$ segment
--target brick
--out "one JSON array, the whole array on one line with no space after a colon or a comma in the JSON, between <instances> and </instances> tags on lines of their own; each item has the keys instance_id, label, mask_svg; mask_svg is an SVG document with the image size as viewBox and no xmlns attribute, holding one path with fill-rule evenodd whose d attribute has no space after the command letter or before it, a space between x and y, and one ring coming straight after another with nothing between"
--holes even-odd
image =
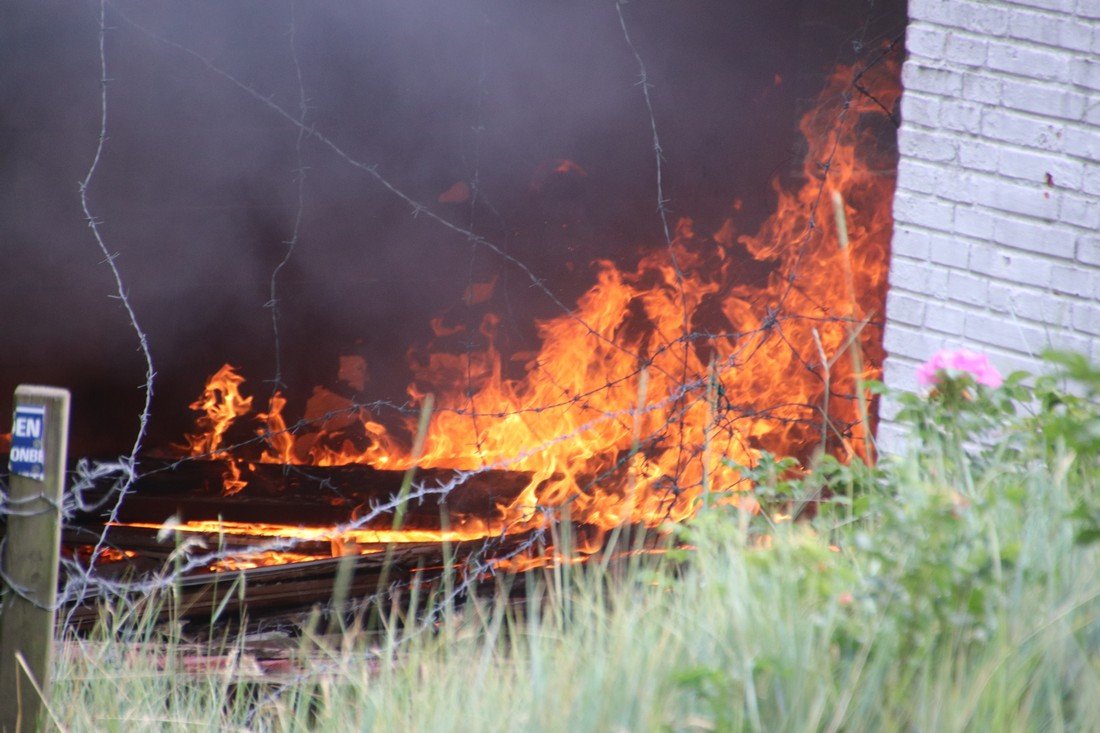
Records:
<instances>
[{"instance_id":1,"label":"brick","mask_svg":"<svg viewBox=\"0 0 1100 733\"><path fill-rule=\"evenodd\" d=\"M1025 289L1018 286L999 283L992 283L990 287L988 305L993 310L1013 317L1055 326L1070 327L1072 319L1072 305L1063 298L1056 298L1048 292Z\"/></svg>"},{"instance_id":2,"label":"brick","mask_svg":"<svg viewBox=\"0 0 1100 733\"><path fill-rule=\"evenodd\" d=\"M957 71L926 65L918 59L908 59L903 66L902 79L903 88L907 90L911 89L951 97L958 96L962 91L962 75Z\"/></svg>"},{"instance_id":3,"label":"brick","mask_svg":"<svg viewBox=\"0 0 1100 733\"><path fill-rule=\"evenodd\" d=\"M1006 216L997 219L994 226L994 241L1006 246L1069 260L1074 258L1076 246L1074 234L1066 229L1055 225Z\"/></svg>"},{"instance_id":4,"label":"brick","mask_svg":"<svg viewBox=\"0 0 1100 733\"><path fill-rule=\"evenodd\" d=\"M958 160L966 169L990 172L996 171L998 157L1003 145L985 142L975 138L969 138L958 142Z\"/></svg>"},{"instance_id":5,"label":"brick","mask_svg":"<svg viewBox=\"0 0 1100 733\"><path fill-rule=\"evenodd\" d=\"M938 59L943 56L947 34L941 27L928 24L914 23L909 26L906 33L905 44L906 51L911 55L927 57L933 59Z\"/></svg>"},{"instance_id":6,"label":"brick","mask_svg":"<svg viewBox=\"0 0 1100 733\"><path fill-rule=\"evenodd\" d=\"M985 177L981 180L976 179L973 192L975 201L1001 211L1052 220L1056 219L1060 200L1057 190L1040 184L1032 185L1024 185L994 177Z\"/></svg>"},{"instance_id":7,"label":"brick","mask_svg":"<svg viewBox=\"0 0 1100 733\"><path fill-rule=\"evenodd\" d=\"M925 194L934 194L939 188L946 171L942 167L925 163L916 159L908 159L899 163L897 186L899 190L913 191Z\"/></svg>"},{"instance_id":8,"label":"brick","mask_svg":"<svg viewBox=\"0 0 1100 733\"><path fill-rule=\"evenodd\" d=\"M926 259L928 255L928 233L908 226L898 225L894 231L891 246L893 254L914 259Z\"/></svg>"},{"instance_id":9,"label":"brick","mask_svg":"<svg viewBox=\"0 0 1100 733\"><path fill-rule=\"evenodd\" d=\"M1067 48L1084 51L1089 50L1091 43L1091 27L1075 18L1047 13L1033 12L1021 9L1014 9L1009 18L1009 33L1011 37L1035 42L1060 48Z\"/></svg>"},{"instance_id":10,"label":"brick","mask_svg":"<svg viewBox=\"0 0 1100 733\"><path fill-rule=\"evenodd\" d=\"M969 265L971 271L1006 281L1045 288L1050 285L1052 276L1052 265L1050 261L1009 251L990 245L977 245L971 246Z\"/></svg>"},{"instance_id":11,"label":"brick","mask_svg":"<svg viewBox=\"0 0 1100 733\"><path fill-rule=\"evenodd\" d=\"M904 123L910 123L920 125L924 127L939 127L939 116L940 100L934 96L924 95L912 90L906 90L901 99L901 116Z\"/></svg>"},{"instance_id":12,"label":"brick","mask_svg":"<svg viewBox=\"0 0 1100 733\"><path fill-rule=\"evenodd\" d=\"M1069 66L1074 57L1070 52L1046 48L1024 46L1005 39L988 45L987 63L990 68L1015 74L1028 78L1052 81L1068 81L1070 77Z\"/></svg>"},{"instance_id":13,"label":"brick","mask_svg":"<svg viewBox=\"0 0 1100 733\"><path fill-rule=\"evenodd\" d=\"M958 100L945 100L941 105L941 123L944 128L960 132L977 133L981 131L982 106L975 103Z\"/></svg>"},{"instance_id":14,"label":"brick","mask_svg":"<svg viewBox=\"0 0 1100 733\"><path fill-rule=\"evenodd\" d=\"M957 154L956 141L950 137L935 132L919 130L912 127L903 127L898 133L898 145L899 151L902 155L929 161L943 162L955 160Z\"/></svg>"},{"instance_id":15,"label":"brick","mask_svg":"<svg viewBox=\"0 0 1100 733\"><path fill-rule=\"evenodd\" d=\"M1080 353L1088 353L1092 340L1083 335L1061 330L1051 330L1046 333L1047 339L1043 347Z\"/></svg>"},{"instance_id":16,"label":"brick","mask_svg":"<svg viewBox=\"0 0 1100 733\"><path fill-rule=\"evenodd\" d=\"M1089 103L1089 107L1085 111L1085 122L1092 125L1092 127L1098 127L1100 124L1100 99L1095 103Z\"/></svg>"},{"instance_id":17,"label":"brick","mask_svg":"<svg viewBox=\"0 0 1100 733\"><path fill-rule=\"evenodd\" d=\"M1050 10L1057 10L1065 12L1072 12L1075 0L1014 0L1015 4Z\"/></svg>"},{"instance_id":18,"label":"brick","mask_svg":"<svg viewBox=\"0 0 1100 733\"><path fill-rule=\"evenodd\" d=\"M945 176L941 182L938 194L940 198L963 204L971 204L975 202L977 174L963 170L961 170L952 175Z\"/></svg>"},{"instance_id":19,"label":"brick","mask_svg":"<svg viewBox=\"0 0 1100 733\"><path fill-rule=\"evenodd\" d=\"M927 242L929 250L927 257L932 262L958 268L966 268L969 260L969 244L956 238L940 235L930 235Z\"/></svg>"},{"instance_id":20,"label":"brick","mask_svg":"<svg viewBox=\"0 0 1100 733\"><path fill-rule=\"evenodd\" d=\"M1089 125L1093 126L1094 129L1100 125L1100 100L1090 101L1090 102L1085 112L1084 118L1084 122Z\"/></svg>"},{"instance_id":21,"label":"brick","mask_svg":"<svg viewBox=\"0 0 1100 733\"><path fill-rule=\"evenodd\" d=\"M965 337L977 343L995 346L1021 353L1036 354L1040 352L1046 341L1045 334L1041 329L1023 323L1006 315L999 316L971 312L966 315L964 331Z\"/></svg>"},{"instance_id":22,"label":"brick","mask_svg":"<svg viewBox=\"0 0 1100 733\"><path fill-rule=\"evenodd\" d=\"M969 66L980 66L985 62L987 51L987 41L982 37L958 33L951 33L947 35L945 46L942 51L943 55L947 60Z\"/></svg>"},{"instance_id":23,"label":"brick","mask_svg":"<svg viewBox=\"0 0 1100 733\"><path fill-rule=\"evenodd\" d=\"M1085 95L1059 86L1043 84L1032 81L1005 79L1002 84L1002 95L1001 100L1006 107L1051 117L1076 121L1083 119L1088 99Z\"/></svg>"},{"instance_id":24,"label":"brick","mask_svg":"<svg viewBox=\"0 0 1100 733\"><path fill-rule=\"evenodd\" d=\"M959 26L976 33L994 36L1003 35L1008 29L1008 14L1005 9L988 2L957 2L950 3L955 6L955 17Z\"/></svg>"},{"instance_id":25,"label":"brick","mask_svg":"<svg viewBox=\"0 0 1100 733\"><path fill-rule=\"evenodd\" d=\"M1088 229L1100 229L1100 203L1093 197L1076 196L1069 193L1062 193L1059 219L1065 223L1072 224Z\"/></svg>"},{"instance_id":26,"label":"brick","mask_svg":"<svg viewBox=\"0 0 1100 733\"><path fill-rule=\"evenodd\" d=\"M950 335L961 334L964 328L966 312L953 305L943 303L930 305L926 311L924 325L927 329Z\"/></svg>"},{"instance_id":27,"label":"brick","mask_svg":"<svg viewBox=\"0 0 1100 733\"><path fill-rule=\"evenodd\" d=\"M899 324L891 323L886 330L884 336L884 348L889 354L908 357L917 361L924 361L939 349L944 347L946 340L943 335L930 333L921 329L917 329Z\"/></svg>"},{"instance_id":28,"label":"brick","mask_svg":"<svg viewBox=\"0 0 1100 733\"><path fill-rule=\"evenodd\" d=\"M916 224L923 227L940 231L951 231L954 209L954 205L948 202L908 194L895 196L894 205L894 217L896 222Z\"/></svg>"},{"instance_id":29,"label":"brick","mask_svg":"<svg viewBox=\"0 0 1100 733\"><path fill-rule=\"evenodd\" d=\"M1081 263L1086 264L1100 266L1100 236L1092 235L1084 235L1077 240L1076 259Z\"/></svg>"},{"instance_id":30,"label":"brick","mask_svg":"<svg viewBox=\"0 0 1100 733\"><path fill-rule=\"evenodd\" d=\"M1083 157L1091 161L1100 161L1100 129L1093 127L1084 128L1068 127L1063 131L1062 148L1067 154L1077 157Z\"/></svg>"},{"instance_id":31,"label":"brick","mask_svg":"<svg viewBox=\"0 0 1100 733\"><path fill-rule=\"evenodd\" d=\"M1093 268L1086 268L1062 266L1054 266L1051 272L1051 286L1055 292L1062 293L1088 298L1093 296L1100 284L1100 271Z\"/></svg>"},{"instance_id":32,"label":"brick","mask_svg":"<svg viewBox=\"0 0 1100 733\"><path fill-rule=\"evenodd\" d=\"M1100 91L1100 60L1092 58L1074 59L1071 69L1071 77L1074 84L1096 91Z\"/></svg>"},{"instance_id":33,"label":"brick","mask_svg":"<svg viewBox=\"0 0 1100 733\"><path fill-rule=\"evenodd\" d=\"M1100 165L1091 165L1085 168L1082 184L1080 190L1085 193L1100 196Z\"/></svg>"},{"instance_id":34,"label":"brick","mask_svg":"<svg viewBox=\"0 0 1100 733\"><path fill-rule=\"evenodd\" d=\"M1100 1L1096 0L1078 0L1077 5L1077 15L1095 19L1100 19Z\"/></svg>"},{"instance_id":35,"label":"brick","mask_svg":"<svg viewBox=\"0 0 1100 733\"><path fill-rule=\"evenodd\" d=\"M888 295L886 305L886 314L889 321L918 326L922 325L926 305L924 301L916 297L908 295L901 291L891 291Z\"/></svg>"},{"instance_id":36,"label":"brick","mask_svg":"<svg viewBox=\"0 0 1100 733\"><path fill-rule=\"evenodd\" d=\"M967 73L963 79L963 86L962 97L972 101L993 104L999 104L1001 99L1003 82L1000 78L980 75L973 73Z\"/></svg>"},{"instance_id":37,"label":"brick","mask_svg":"<svg viewBox=\"0 0 1100 733\"><path fill-rule=\"evenodd\" d=\"M995 227L996 216L987 209L978 207L956 207L954 214L954 228L957 233L981 239L992 239Z\"/></svg>"},{"instance_id":38,"label":"brick","mask_svg":"<svg viewBox=\"0 0 1100 733\"><path fill-rule=\"evenodd\" d=\"M1058 153L1039 151L1030 151L1005 147L1000 152L996 171L1011 178L1023 179L1028 182L1062 188L1080 189L1086 167L1082 161L1070 159Z\"/></svg>"},{"instance_id":39,"label":"brick","mask_svg":"<svg viewBox=\"0 0 1100 733\"><path fill-rule=\"evenodd\" d=\"M1100 336L1100 306L1090 303L1075 303L1073 306L1073 328L1079 331L1091 334L1096 336Z\"/></svg>"},{"instance_id":40,"label":"brick","mask_svg":"<svg viewBox=\"0 0 1100 733\"><path fill-rule=\"evenodd\" d=\"M970 273L955 270L951 270L948 275L947 290L948 296L952 301L977 306L984 306L988 298L988 292L989 282L988 278L976 276Z\"/></svg>"},{"instance_id":41,"label":"brick","mask_svg":"<svg viewBox=\"0 0 1100 733\"><path fill-rule=\"evenodd\" d=\"M918 447L918 439L910 428L892 422L892 415L885 418L887 406L894 403L884 399L880 404L880 414L884 415L883 421L878 425L876 433L876 446L880 454L898 456L905 456ZM910 385L896 384L897 388L907 391L915 391L915 382Z\"/></svg>"},{"instance_id":42,"label":"brick","mask_svg":"<svg viewBox=\"0 0 1100 733\"><path fill-rule=\"evenodd\" d=\"M892 289L900 289L912 293L940 297L946 297L947 287L947 271L943 268L930 263L897 257L892 259L889 276L889 281Z\"/></svg>"},{"instance_id":43,"label":"brick","mask_svg":"<svg viewBox=\"0 0 1100 733\"><path fill-rule=\"evenodd\" d=\"M982 118L982 131L987 137L1028 147L1054 151L1059 151L1062 146L1061 125L1050 120L1001 109L988 109Z\"/></svg>"}]
</instances>

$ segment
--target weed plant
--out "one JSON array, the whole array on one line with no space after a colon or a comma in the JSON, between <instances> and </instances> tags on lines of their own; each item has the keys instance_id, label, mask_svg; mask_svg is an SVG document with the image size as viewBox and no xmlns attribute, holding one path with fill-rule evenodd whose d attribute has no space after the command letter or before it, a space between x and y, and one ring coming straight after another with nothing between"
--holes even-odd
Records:
<instances>
[{"instance_id":1,"label":"weed plant","mask_svg":"<svg viewBox=\"0 0 1100 733\"><path fill-rule=\"evenodd\" d=\"M439 601L430 587L417 587L373 610L380 631L351 625L335 636L320 636L311 622L302 630L300 671L279 680L259 678L242 664L187 672L178 626L158 626L138 607L108 609L95 635L68 638L57 658L48 725L75 731L553 731L1100 731L1100 465L1100 371L1079 356L1050 356L1059 373L1030 381L1014 374L993 390L960 375L947 375L929 395L896 395L913 435L909 451L868 465L823 457L806 468L766 455L749 470L761 510L750 514L741 502L708 502L693 521L669 530L670 550L662 555L608 553L582 565L558 564L519 577L496 577L495 588L428 614ZM242 642L228 637L206 641L204 652L234 660ZM515 603L515 584L522 584L526 602ZM619 550L632 546L624 531Z\"/></svg>"}]
</instances>

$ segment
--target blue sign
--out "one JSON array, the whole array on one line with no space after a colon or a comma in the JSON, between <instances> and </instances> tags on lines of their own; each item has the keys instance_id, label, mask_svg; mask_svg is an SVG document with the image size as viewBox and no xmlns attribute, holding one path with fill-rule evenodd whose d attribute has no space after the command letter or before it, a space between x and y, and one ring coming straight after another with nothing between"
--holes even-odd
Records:
<instances>
[{"instance_id":1,"label":"blue sign","mask_svg":"<svg viewBox=\"0 0 1100 733\"><path fill-rule=\"evenodd\" d=\"M42 481L45 477L45 406L22 405L16 407L13 423L9 467L11 474Z\"/></svg>"}]
</instances>

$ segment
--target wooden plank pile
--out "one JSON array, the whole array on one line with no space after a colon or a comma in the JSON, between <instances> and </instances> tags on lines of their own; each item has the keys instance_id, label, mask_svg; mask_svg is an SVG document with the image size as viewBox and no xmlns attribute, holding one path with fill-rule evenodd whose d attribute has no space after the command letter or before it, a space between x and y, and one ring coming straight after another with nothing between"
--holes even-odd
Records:
<instances>
[{"instance_id":1,"label":"wooden plank pile","mask_svg":"<svg viewBox=\"0 0 1100 733\"><path fill-rule=\"evenodd\" d=\"M226 495L221 488L225 464L213 461L164 462L158 464L143 461L145 472L122 503L118 516L121 525L105 526L106 510L79 516L65 527L62 542L71 556L81 557L103 537L115 561L97 563L97 574L119 580L163 570L177 551L178 538L159 532L156 526L173 516L178 521L216 520L325 528L350 521L374 503L385 501L398 493L404 474L399 471L382 471L365 466L303 467L257 464L241 476L249 485L238 494ZM415 573L441 573L446 558L457 565L484 548L485 541L442 543L437 541L358 545L354 557L332 557L335 547L325 539L299 541L290 551L313 559L249 568L248 551L264 540L263 536L188 532L186 537L204 552L216 549L241 552L240 570L201 568L176 580L173 607L162 610L165 617L208 619L214 610L231 617L246 608L251 617L306 608L330 600L343 560L350 575L348 597L366 597L383 590L382 584L409 582ZM492 471L473 476L443 498L432 497L409 505L402 524L404 529L436 530L460 525L466 515L492 517L496 506L515 497L531 481L528 473ZM455 478L455 472L436 469L417 472L417 482L427 486L446 485ZM99 616L93 598L68 613L69 622L83 626ZM488 540L501 556L530 539L526 534ZM366 529L391 530L392 517L387 514ZM105 485L100 496L90 491L85 499L111 498Z\"/></svg>"}]
</instances>

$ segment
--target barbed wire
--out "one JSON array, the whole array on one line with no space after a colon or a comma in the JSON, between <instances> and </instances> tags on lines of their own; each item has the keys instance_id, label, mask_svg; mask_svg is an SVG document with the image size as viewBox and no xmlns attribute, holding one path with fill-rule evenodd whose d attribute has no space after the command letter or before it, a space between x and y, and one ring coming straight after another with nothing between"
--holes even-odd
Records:
<instances>
[{"instance_id":1,"label":"barbed wire","mask_svg":"<svg viewBox=\"0 0 1100 733\"><path fill-rule=\"evenodd\" d=\"M260 429L250 438L139 470L139 460L147 435L155 377L151 347L124 284L122 272L106 241L88 196L108 142L108 106L108 8L131 29L186 56L284 121L294 130L294 213L281 258L271 272L266 307L270 309L274 359L271 396L285 389L280 279L302 239L307 169L303 144L312 140L347 165L364 173L408 207L413 217L422 215L470 243L468 286L474 286L476 252L487 251L515 269L590 337L631 358L635 366L585 391L573 393L537 360L528 374L542 376L561 390L560 400L499 410L478 409L470 365L474 342L466 343L465 399L435 409L472 420L479 467L453 470L447 480L414 478L407 490L368 499L352 519L324 528L330 537L376 528L411 506L433 501L442 504L456 491L489 472L519 470L532 458L614 422L624 429L658 413L662 419L577 486L577 492L555 506L522 506L524 520L498 521L495 531L461 561L460 582L424 615L422 630L502 563L526 555L545 541L547 529L567 515L571 504L598 490L640 454L659 448L673 432L678 442L675 468L662 489L669 513L680 494L700 488L701 482L688 483L681 473L689 462L700 458L701 447L686 445L682 426L691 411L715 398L719 407L713 421L727 441L745 441L740 422L765 419L781 424L822 425L840 435L853 428L833 418L826 406L792 400L763 407L734 403L727 395L707 396L713 378L748 363L768 342L781 341L804 370L823 380L829 377L789 339L784 326L794 323L844 323L849 329L868 325L848 315L832 316L792 312L789 295L799 291L798 274L810 241L817 234L815 221L839 142L838 135L820 166L819 188L810 206L793 265L777 303L768 305L758 328L734 332L693 330L683 271L672 232L664 172L665 162L647 67L629 29L621 0L613 0L624 43L635 62L654 153L657 211L683 314L681 335L659 333L657 346L639 353L601 332L570 307L523 261L478 232L487 43L490 22L485 7L476 93L473 153L467 223L457 224L402 190L375 165L352 156L314 123L297 46L298 20L295 0L288 0L288 43L298 101L296 113L197 51L139 24L110 0L97 3L100 80L99 133L92 161L79 187L83 215L113 275L117 298L122 304L145 361L144 403L131 452L112 461L78 460L63 500L28 510L33 499L13 499L0 483L0 518L49 511L59 512L67 527L90 517L102 518L101 528L86 563L77 555L63 560L64 580L55 608L68 608L70 622L79 606L112 598L124 602L168 591L184 578L228 560L268 552L292 552L317 541L298 537L267 537L246 545L222 543L212 551L177 527L177 538L184 538L161 569L139 577L111 578L100 572L99 559L108 547L124 501L136 485L189 464L252 454L282 437L316 431L341 418L387 413L408 418L420 411L414 402L348 400L346 406L298 420L278 430ZM505 456L490 457L482 446L483 423L576 407L593 416L569 431L544 437ZM668 394L641 405L610 410L594 405L594 398L636 381L648 370L657 370L675 386ZM693 377L688 365L691 350L707 342L726 345L728 355L714 363L713 372ZM900 36L856 73L850 88L868 97L896 121L887 107L861 83L865 74L898 48ZM289 464L283 469L327 491L335 491L329 476L316 474L310 465ZM0 541L0 576L6 591L37 603L4 573ZM831 125L835 129L845 124L852 104L848 92ZM658 364L665 354L679 356L678 375ZM831 398L856 401L857 395L833 391ZM508 538L520 528L526 533L518 540ZM383 598L389 587L363 601ZM867 24L858 42L865 41Z\"/></svg>"}]
</instances>

